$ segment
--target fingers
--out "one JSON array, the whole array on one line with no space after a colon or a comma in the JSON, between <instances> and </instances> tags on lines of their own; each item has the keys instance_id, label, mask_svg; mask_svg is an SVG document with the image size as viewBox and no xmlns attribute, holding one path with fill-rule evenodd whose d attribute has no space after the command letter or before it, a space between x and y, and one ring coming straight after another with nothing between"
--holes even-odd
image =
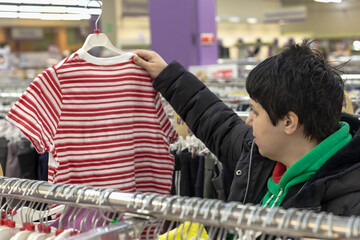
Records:
<instances>
[{"instance_id":1,"label":"fingers","mask_svg":"<svg viewBox=\"0 0 360 240\"><path fill-rule=\"evenodd\" d=\"M159 74L167 65L167 64L164 60L160 55L153 51L145 50L136 50L133 52L137 55L134 55L133 59L132 59L135 64L143 68L148 72L152 79L155 79Z\"/></svg>"},{"instance_id":2,"label":"fingers","mask_svg":"<svg viewBox=\"0 0 360 240\"><path fill-rule=\"evenodd\" d=\"M136 50L133 52L141 58L147 61L148 61L153 57L154 53L153 51L139 49L137 50Z\"/></svg>"},{"instance_id":3,"label":"fingers","mask_svg":"<svg viewBox=\"0 0 360 240\"><path fill-rule=\"evenodd\" d=\"M149 63L137 55L134 55L133 60L134 63L139 66L146 69L149 64Z\"/></svg>"}]
</instances>

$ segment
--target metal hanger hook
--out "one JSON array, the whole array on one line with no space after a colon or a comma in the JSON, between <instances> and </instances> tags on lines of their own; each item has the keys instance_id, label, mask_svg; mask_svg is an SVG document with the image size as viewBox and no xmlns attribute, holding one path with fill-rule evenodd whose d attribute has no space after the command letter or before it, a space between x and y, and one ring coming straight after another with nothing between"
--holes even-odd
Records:
<instances>
[{"instance_id":1,"label":"metal hanger hook","mask_svg":"<svg viewBox=\"0 0 360 240\"><path fill-rule=\"evenodd\" d=\"M102 2L98 0L89 0L86 6L85 7L85 8L89 8L88 7L90 3L90 2L95 1L99 4L101 12L100 10L100 13L97 18L95 22L95 30L98 30L98 21L100 20L102 13Z\"/></svg>"}]
</instances>

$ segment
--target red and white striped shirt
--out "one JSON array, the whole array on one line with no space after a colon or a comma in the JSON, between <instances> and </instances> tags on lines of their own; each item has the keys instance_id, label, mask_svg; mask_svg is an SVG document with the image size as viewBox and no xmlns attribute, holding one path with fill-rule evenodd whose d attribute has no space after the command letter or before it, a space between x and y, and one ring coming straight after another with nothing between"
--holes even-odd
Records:
<instances>
[{"instance_id":1,"label":"red and white striped shirt","mask_svg":"<svg viewBox=\"0 0 360 240\"><path fill-rule=\"evenodd\" d=\"M56 183L83 184L95 187L105 187L114 188L128 192L153 192L163 194L168 194L171 186L174 161L169 151L169 144L175 141L178 136L164 110L159 94L153 88L151 78L147 72L132 62L133 53L125 53L119 56L107 58L97 58L80 49L69 57L39 74L26 90L7 115L7 119L18 127L31 141L39 153L48 151L51 156L49 160L49 182Z\"/></svg>"}]
</instances>

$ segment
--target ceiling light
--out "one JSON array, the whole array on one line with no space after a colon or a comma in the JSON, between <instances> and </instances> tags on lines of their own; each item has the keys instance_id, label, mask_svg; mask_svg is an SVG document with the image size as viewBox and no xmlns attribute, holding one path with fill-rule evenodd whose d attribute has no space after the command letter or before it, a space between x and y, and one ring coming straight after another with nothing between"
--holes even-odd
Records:
<instances>
[{"instance_id":1,"label":"ceiling light","mask_svg":"<svg viewBox=\"0 0 360 240\"><path fill-rule=\"evenodd\" d=\"M1 11L5 11L16 12L18 11L18 6L14 5L0 5L0 7Z\"/></svg>"},{"instance_id":2,"label":"ceiling light","mask_svg":"<svg viewBox=\"0 0 360 240\"><path fill-rule=\"evenodd\" d=\"M0 12L0 18L18 18L18 13L14 12Z\"/></svg>"},{"instance_id":3,"label":"ceiling light","mask_svg":"<svg viewBox=\"0 0 360 240\"><path fill-rule=\"evenodd\" d=\"M34 19L39 19L39 16L42 14L36 13L18 13L19 18Z\"/></svg>"},{"instance_id":4,"label":"ceiling light","mask_svg":"<svg viewBox=\"0 0 360 240\"><path fill-rule=\"evenodd\" d=\"M45 20L75 20L90 19L91 16L89 14L85 15L87 14L40 14L40 19Z\"/></svg>"},{"instance_id":5,"label":"ceiling light","mask_svg":"<svg viewBox=\"0 0 360 240\"><path fill-rule=\"evenodd\" d=\"M343 1L341 0L314 0L315 2L328 3L340 3Z\"/></svg>"},{"instance_id":6,"label":"ceiling light","mask_svg":"<svg viewBox=\"0 0 360 240\"><path fill-rule=\"evenodd\" d=\"M61 0L50 0L46 1L42 0L0 0L0 12L1 10L0 18L25 18L32 19L55 20L73 20L90 19L91 15L100 15L102 10L101 9L102 1L76 0L69 0L65 1Z\"/></svg>"},{"instance_id":7,"label":"ceiling light","mask_svg":"<svg viewBox=\"0 0 360 240\"><path fill-rule=\"evenodd\" d=\"M236 23L240 22L240 17L234 16L230 16L228 19L229 22Z\"/></svg>"},{"instance_id":8,"label":"ceiling light","mask_svg":"<svg viewBox=\"0 0 360 240\"><path fill-rule=\"evenodd\" d=\"M353 42L353 49L356 51L360 51L360 41L357 40Z\"/></svg>"},{"instance_id":9,"label":"ceiling light","mask_svg":"<svg viewBox=\"0 0 360 240\"><path fill-rule=\"evenodd\" d=\"M51 20L87 20L91 18L91 14L53 14L39 13L23 12L19 13L15 12L0 12L0 18L12 18L31 19Z\"/></svg>"},{"instance_id":10,"label":"ceiling light","mask_svg":"<svg viewBox=\"0 0 360 240\"><path fill-rule=\"evenodd\" d=\"M100 7L101 4L102 6L102 2L100 1L80 0L65 0L67 1L61 0L46 0L48 1L42 0L0 0L0 4L3 3L18 5L22 4L26 4L31 5L31 4L44 5L53 5L68 6L95 7Z\"/></svg>"},{"instance_id":11,"label":"ceiling light","mask_svg":"<svg viewBox=\"0 0 360 240\"><path fill-rule=\"evenodd\" d=\"M251 24L255 24L259 21L258 20L257 18L250 17L252 18L248 18L246 19L247 23Z\"/></svg>"}]
</instances>

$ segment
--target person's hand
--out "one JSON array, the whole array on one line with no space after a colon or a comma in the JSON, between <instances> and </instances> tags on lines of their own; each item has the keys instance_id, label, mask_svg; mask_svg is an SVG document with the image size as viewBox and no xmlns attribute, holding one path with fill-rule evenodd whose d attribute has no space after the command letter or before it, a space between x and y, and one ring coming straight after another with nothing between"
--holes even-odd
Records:
<instances>
[{"instance_id":1,"label":"person's hand","mask_svg":"<svg viewBox=\"0 0 360 240\"><path fill-rule=\"evenodd\" d=\"M164 60L160 55L153 51L145 50L135 50L134 53L136 54L133 58L134 63L148 71L152 79L156 78L160 73L167 65L167 64Z\"/></svg>"}]
</instances>

